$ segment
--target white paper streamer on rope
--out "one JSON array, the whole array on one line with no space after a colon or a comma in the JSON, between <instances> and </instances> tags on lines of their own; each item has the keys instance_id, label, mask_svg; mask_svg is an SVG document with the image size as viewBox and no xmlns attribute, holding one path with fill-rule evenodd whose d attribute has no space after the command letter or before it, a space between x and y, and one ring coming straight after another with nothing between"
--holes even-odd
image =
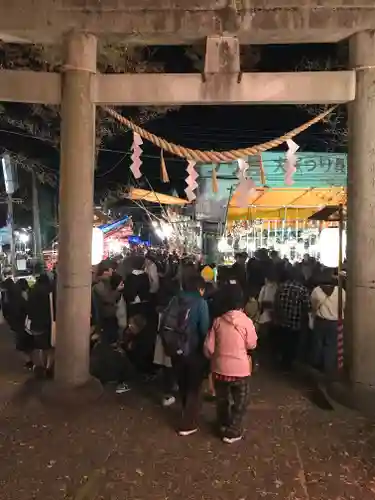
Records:
<instances>
[{"instance_id":1,"label":"white paper streamer on rope","mask_svg":"<svg viewBox=\"0 0 375 500\"><path fill-rule=\"evenodd\" d=\"M235 193L235 203L238 208L247 208L249 203L248 201L251 194L255 190L256 186L253 180L249 177L247 177L247 171L249 167L248 163L245 160L241 159L238 162L238 167L237 176L239 180L239 184L236 189Z\"/></svg>"},{"instance_id":2,"label":"white paper streamer on rope","mask_svg":"<svg viewBox=\"0 0 375 500\"><path fill-rule=\"evenodd\" d=\"M133 142L132 147L133 153L131 157L132 161L132 164L130 168L135 178L138 179L142 176L142 174L140 170L142 163L141 157L142 151L141 145L143 144L143 141L140 135L134 132L133 135Z\"/></svg>"},{"instance_id":3,"label":"white paper streamer on rope","mask_svg":"<svg viewBox=\"0 0 375 500\"><path fill-rule=\"evenodd\" d=\"M198 178L198 174L195 169L196 162L192 160L188 161L188 165L186 170L188 174L188 176L185 181L187 185L186 189L185 187L185 191L188 201L192 201L196 199L196 196L194 192L195 190L198 186L198 184L196 180Z\"/></svg>"},{"instance_id":4,"label":"white paper streamer on rope","mask_svg":"<svg viewBox=\"0 0 375 500\"><path fill-rule=\"evenodd\" d=\"M294 184L293 176L296 171L297 158L296 153L299 149L299 145L294 142L292 139L286 141L288 148L286 155L285 169L284 180L285 185L290 186Z\"/></svg>"}]
</instances>

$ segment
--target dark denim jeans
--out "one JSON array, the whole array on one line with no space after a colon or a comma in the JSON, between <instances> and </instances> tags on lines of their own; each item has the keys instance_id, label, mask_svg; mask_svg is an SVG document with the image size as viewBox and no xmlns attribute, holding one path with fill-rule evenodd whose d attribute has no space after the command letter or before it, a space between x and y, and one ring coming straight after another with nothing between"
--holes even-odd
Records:
<instances>
[{"instance_id":1,"label":"dark denim jeans","mask_svg":"<svg viewBox=\"0 0 375 500\"><path fill-rule=\"evenodd\" d=\"M324 319L317 317L316 316L313 333L313 364L317 367L322 368L327 375L333 375L337 370L337 344L338 322Z\"/></svg>"},{"instance_id":2,"label":"dark denim jeans","mask_svg":"<svg viewBox=\"0 0 375 500\"><path fill-rule=\"evenodd\" d=\"M187 357L177 356L172 360L173 368L179 389L183 412L180 430L190 430L196 428L198 424L198 419L201 407L201 393L203 381L207 370L207 361L202 354L193 354Z\"/></svg>"},{"instance_id":3,"label":"dark denim jeans","mask_svg":"<svg viewBox=\"0 0 375 500\"><path fill-rule=\"evenodd\" d=\"M290 328L282 326L278 328L277 336L278 335L277 339L279 358L282 368L289 371L292 367L294 362L298 356L300 341L300 330L294 330Z\"/></svg>"}]
</instances>

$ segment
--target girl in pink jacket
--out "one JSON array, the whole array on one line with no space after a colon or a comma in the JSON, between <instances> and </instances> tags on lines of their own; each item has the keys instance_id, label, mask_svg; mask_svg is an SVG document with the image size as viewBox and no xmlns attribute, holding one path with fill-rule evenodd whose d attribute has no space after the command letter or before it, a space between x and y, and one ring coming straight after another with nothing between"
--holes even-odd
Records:
<instances>
[{"instance_id":1,"label":"girl in pink jacket","mask_svg":"<svg viewBox=\"0 0 375 500\"><path fill-rule=\"evenodd\" d=\"M225 312L215 320L211 329L206 339L204 348L206 356L211 359L211 368L215 385L218 422L224 443L232 443L242 439L243 433L242 425L249 399L249 380L251 373L251 359L247 352L256 348L257 336L253 323L242 310L243 302L241 289L236 285L227 285L228 290L225 294L227 307Z\"/></svg>"}]
</instances>

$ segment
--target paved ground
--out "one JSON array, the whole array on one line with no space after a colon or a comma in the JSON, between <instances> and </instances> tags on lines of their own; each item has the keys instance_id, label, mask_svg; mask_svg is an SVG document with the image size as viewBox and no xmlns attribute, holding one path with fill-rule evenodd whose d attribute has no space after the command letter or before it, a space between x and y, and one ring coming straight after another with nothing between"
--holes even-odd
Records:
<instances>
[{"instance_id":1,"label":"paved ground","mask_svg":"<svg viewBox=\"0 0 375 500\"><path fill-rule=\"evenodd\" d=\"M213 405L206 403L200 433L189 438L178 438L172 429L177 410L162 410L148 393L136 391L120 396L108 390L97 404L78 410L63 410L43 407L38 397L38 387L27 383L23 393L0 411L0 500L60 500L64 499L79 500L278 500L375 500L375 429L371 422L343 408L332 411L322 410L309 401L311 394L276 375L260 373L253 378L253 397L247 420L247 432L245 441L232 446L224 445L212 435L210 425L213 419Z\"/></svg>"},{"instance_id":2,"label":"paved ground","mask_svg":"<svg viewBox=\"0 0 375 500\"><path fill-rule=\"evenodd\" d=\"M28 376L27 372L22 367L23 361L14 348L14 340L13 335L4 324L0 324L0 409L7 404L14 394L19 391Z\"/></svg>"}]
</instances>

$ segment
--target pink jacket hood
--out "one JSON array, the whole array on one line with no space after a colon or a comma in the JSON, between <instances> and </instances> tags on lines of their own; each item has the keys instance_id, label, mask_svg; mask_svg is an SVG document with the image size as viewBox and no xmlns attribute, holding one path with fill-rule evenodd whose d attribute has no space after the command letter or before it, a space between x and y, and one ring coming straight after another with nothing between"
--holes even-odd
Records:
<instances>
[{"instance_id":1,"label":"pink jacket hood","mask_svg":"<svg viewBox=\"0 0 375 500\"><path fill-rule=\"evenodd\" d=\"M233 326L239 329L245 329L249 327L249 318L244 312L240 310L234 310L226 313L219 318L218 319L219 321L223 321L228 323Z\"/></svg>"},{"instance_id":2,"label":"pink jacket hood","mask_svg":"<svg viewBox=\"0 0 375 500\"><path fill-rule=\"evenodd\" d=\"M255 328L253 322L246 315L243 311L235 310L227 313L216 319L206 339L205 346L206 355L211 358L213 372L228 376L243 377L250 375L249 361L247 351L255 348L257 343L257 337Z\"/></svg>"}]
</instances>

